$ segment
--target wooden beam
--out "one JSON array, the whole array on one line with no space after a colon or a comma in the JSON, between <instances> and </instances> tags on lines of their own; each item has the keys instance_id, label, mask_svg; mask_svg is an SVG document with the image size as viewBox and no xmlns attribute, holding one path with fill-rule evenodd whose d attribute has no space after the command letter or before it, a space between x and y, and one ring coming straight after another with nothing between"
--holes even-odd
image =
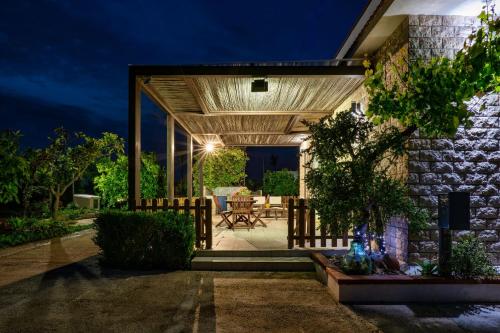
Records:
<instances>
[{"instance_id":1,"label":"wooden beam","mask_svg":"<svg viewBox=\"0 0 500 333\"><path fill-rule=\"evenodd\" d=\"M205 158L201 157L198 161L199 165L198 172L199 193L199 197L202 198L204 194L204 189L203 170L204 166L203 159Z\"/></svg>"},{"instance_id":2,"label":"wooden beam","mask_svg":"<svg viewBox=\"0 0 500 333\"><path fill-rule=\"evenodd\" d=\"M208 114L209 110L206 104L201 95L201 93L196 84L193 78L185 77L184 80L186 84L195 98L199 105L203 113L204 114Z\"/></svg>"},{"instance_id":3,"label":"wooden beam","mask_svg":"<svg viewBox=\"0 0 500 333\"><path fill-rule=\"evenodd\" d=\"M239 115L247 116L256 115L262 116L263 115L276 115L289 116L293 115L302 116L306 116L319 115L317 116L331 115L333 112L333 110L327 110L325 111L219 111L211 112L207 114L203 114L194 112L176 112L175 116L209 117Z\"/></svg>"},{"instance_id":4,"label":"wooden beam","mask_svg":"<svg viewBox=\"0 0 500 333\"><path fill-rule=\"evenodd\" d=\"M229 131L220 131L222 132L218 132L194 133L197 135L217 135L221 136L238 135L283 135L304 134L308 134L311 132L305 131L295 131L287 133L285 133L282 131L237 131L233 132Z\"/></svg>"},{"instance_id":5,"label":"wooden beam","mask_svg":"<svg viewBox=\"0 0 500 333\"><path fill-rule=\"evenodd\" d=\"M140 180L141 166L141 85L134 72L131 68L129 68L128 85L128 193L129 209L134 210L136 205L140 202L141 196Z\"/></svg>"},{"instance_id":6,"label":"wooden beam","mask_svg":"<svg viewBox=\"0 0 500 333\"><path fill-rule=\"evenodd\" d=\"M291 133L292 130L299 121L302 118L299 116L292 116L289 121L285 129L285 134L287 134Z\"/></svg>"},{"instance_id":7,"label":"wooden beam","mask_svg":"<svg viewBox=\"0 0 500 333\"><path fill-rule=\"evenodd\" d=\"M250 77L257 76L288 76L293 77L316 76L355 76L364 77L365 69L363 66L346 66L344 63L337 66L326 65L310 66L298 65L300 66L288 65L278 66L274 65L268 66L261 66L257 65L253 66L217 66L201 65L193 66L185 65L181 66L169 65L131 65L137 75L151 76L156 75L166 75L189 76L197 77L204 76L246 76Z\"/></svg>"},{"instance_id":8,"label":"wooden beam","mask_svg":"<svg viewBox=\"0 0 500 333\"><path fill-rule=\"evenodd\" d=\"M193 141L192 137L189 133L187 136L187 190L187 196L191 203L191 200L193 196Z\"/></svg>"},{"instance_id":9,"label":"wooden beam","mask_svg":"<svg viewBox=\"0 0 500 333\"><path fill-rule=\"evenodd\" d=\"M231 147L300 147L300 143L295 143L297 144L226 144L226 146Z\"/></svg>"},{"instance_id":10,"label":"wooden beam","mask_svg":"<svg viewBox=\"0 0 500 333\"><path fill-rule=\"evenodd\" d=\"M141 82L141 86L145 94L161 109L169 115L171 115L187 134L192 134L188 127L183 120L176 116L175 111L161 96L151 85L147 85ZM193 139L200 144L202 143L197 136L193 135Z\"/></svg>"},{"instance_id":11,"label":"wooden beam","mask_svg":"<svg viewBox=\"0 0 500 333\"><path fill-rule=\"evenodd\" d=\"M167 147L166 151L167 173L167 194L169 200L173 200L175 195L174 196L175 174L174 158L175 150L175 119L169 114L167 117L166 128L167 126Z\"/></svg>"}]
</instances>

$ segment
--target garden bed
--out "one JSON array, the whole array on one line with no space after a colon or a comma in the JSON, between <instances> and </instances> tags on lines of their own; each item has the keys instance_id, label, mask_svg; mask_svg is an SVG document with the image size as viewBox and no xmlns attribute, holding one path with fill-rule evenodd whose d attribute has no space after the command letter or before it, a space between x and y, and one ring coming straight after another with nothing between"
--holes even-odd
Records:
<instances>
[{"instance_id":1,"label":"garden bed","mask_svg":"<svg viewBox=\"0 0 500 333\"><path fill-rule=\"evenodd\" d=\"M334 265L321 253L313 253L311 256L314 262L317 275L320 281L328 287L337 301L344 303L372 304L377 303L434 303L469 302L500 303L500 279L466 280L438 277L419 277L404 275L347 275Z\"/></svg>"}]
</instances>

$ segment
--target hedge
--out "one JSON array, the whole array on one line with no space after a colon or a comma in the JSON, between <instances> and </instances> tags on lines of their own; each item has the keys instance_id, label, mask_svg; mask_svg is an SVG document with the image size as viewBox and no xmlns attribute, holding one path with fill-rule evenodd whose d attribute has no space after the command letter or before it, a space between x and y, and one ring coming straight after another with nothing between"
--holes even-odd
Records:
<instances>
[{"instance_id":1,"label":"hedge","mask_svg":"<svg viewBox=\"0 0 500 333\"><path fill-rule=\"evenodd\" d=\"M137 269L150 269L154 268L175 269L181 269L189 267L190 262L194 249L195 234L193 220L189 214L177 213L171 211L154 213L108 210L99 214L95 222L95 227L97 231L94 241L101 249L101 259L102 263L111 267Z\"/></svg>"},{"instance_id":2,"label":"hedge","mask_svg":"<svg viewBox=\"0 0 500 333\"><path fill-rule=\"evenodd\" d=\"M72 225L66 222L56 220L48 219L14 217L9 219L8 219L4 230L0 234L0 248L8 247L22 244L30 242L60 237L75 232L90 228L92 225Z\"/></svg>"}]
</instances>

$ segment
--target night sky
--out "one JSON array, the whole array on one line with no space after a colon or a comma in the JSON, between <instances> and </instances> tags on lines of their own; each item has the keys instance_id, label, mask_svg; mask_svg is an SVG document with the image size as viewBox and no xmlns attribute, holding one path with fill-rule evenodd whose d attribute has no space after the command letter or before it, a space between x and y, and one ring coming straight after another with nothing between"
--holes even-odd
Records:
<instances>
[{"instance_id":1,"label":"night sky","mask_svg":"<svg viewBox=\"0 0 500 333\"><path fill-rule=\"evenodd\" d=\"M294 60L315 60L332 58L366 4L367 0L339 1L291 1L208 1L93 1L3 0L0 12L0 95L1 129L19 129L24 133L23 146L45 146L53 128L63 126L70 130L80 130L90 135L98 135L104 131L115 132L124 138L127 134L127 64L190 64L253 61ZM161 157L165 146L164 115L151 103L143 98L143 151L156 151ZM253 149L247 149L251 159L249 167L250 177L260 177L263 160L265 169L274 168L270 155L278 156L278 168L297 169L296 151L288 149ZM183 139L180 131L176 137Z\"/></svg>"}]
</instances>

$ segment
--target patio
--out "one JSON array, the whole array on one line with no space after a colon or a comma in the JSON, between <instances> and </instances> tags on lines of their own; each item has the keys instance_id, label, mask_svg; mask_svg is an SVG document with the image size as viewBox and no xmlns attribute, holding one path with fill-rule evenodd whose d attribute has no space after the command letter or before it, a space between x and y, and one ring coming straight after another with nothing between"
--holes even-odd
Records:
<instances>
[{"instance_id":1,"label":"patio","mask_svg":"<svg viewBox=\"0 0 500 333\"><path fill-rule=\"evenodd\" d=\"M272 146L291 146L306 150L308 129L302 121L316 122L322 117L330 114L344 103L346 98L363 83L364 71L359 58L308 63L304 62L186 66L152 66L130 65L129 70L129 140L136 145L129 145L129 197L134 207L140 202L141 98L142 92L167 114L167 197L171 203L174 199L174 156L179 153L175 151L175 126L180 127L187 135L186 149L187 161L187 198L192 199L194 194L193 183L193 161L198 155L198 191L204 199L209 193L205 192L203 181L203 157L215 149L223 147ZM260 222L253 229L235 231L218 228L213 230L213 249L247 250L258 249L287 249L291 246L287 239L287 218L281 218L277 220L267 219L269 226L265 229ZM308 196L304 181L308 156L301 152L299 160L299 197L304 199ZM308 217L299 217L309 213L306 207L299 211L297 206L296 222L304 224ZM323 231L323 241L315 247L332 247L331 240L325 242L326 236ZM220 222L218 215L212 219L214 226ZM301 231L304 239L304 229L296 227L298 236ZM302 238L300 247L306 245Z\"/></svg>"},{"instance_id":2,"label":"patio","mask_svg":"<svg viewBox=\"0 0 500 333\"><path fill-rule=\"evenodd\" d=\"M257 226L253 229L249 230L243 228L232 230L224 226L216 227L215 226L221 218L218 216L213 216L212 220L214 225L213 232L213 250L238 250L242 251L255 250L283 250L287 249L287 219L284 217L279 217L276 219L273 217L263 219L268 227ZM342 246L341 240L337 240L336 246L332 247L332 243L331 239L327 239L327 246L322 248L333 248L340 250L349 248ZM309 244L306 242L306 248L309 248Z\"/></svg>"}]
</instances>

